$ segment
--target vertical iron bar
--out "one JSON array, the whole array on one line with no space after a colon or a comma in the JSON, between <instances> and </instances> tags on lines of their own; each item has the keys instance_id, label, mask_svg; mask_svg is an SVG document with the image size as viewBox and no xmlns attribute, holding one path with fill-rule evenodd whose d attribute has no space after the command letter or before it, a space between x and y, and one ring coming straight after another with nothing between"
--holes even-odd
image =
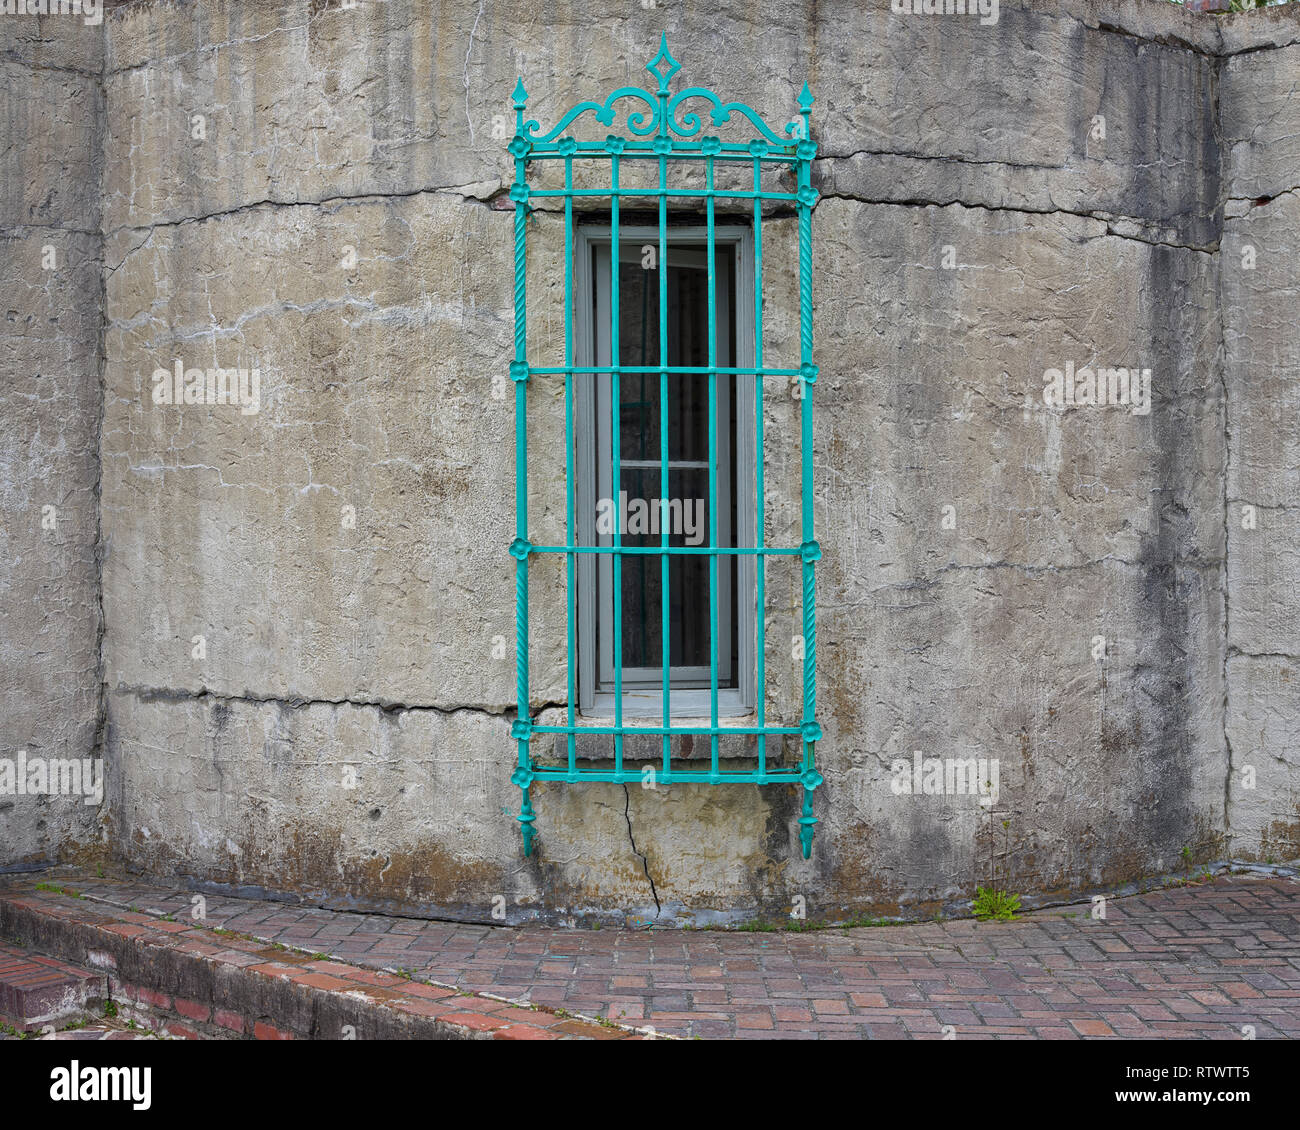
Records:
<instances>
[{"instance_id":1,"label":"vertical iron bar","mask_svg":"<svg viewBox=\"0 0 1300 1130\"><path fill-rule=\"evenodd\" d=\"M812 809L813 790L816 786L815 741L819 733L816 723L816 646L814 560L819 556L814 539L813 514L813 459L812 384L816 371L812 361L813 337L812 326L811 217L814 195L810 183L810 159L804 152L798 158L799 275L800 289L801 397L802 497L801 502L804 660L803 765L805 796L800 824L803 855L810 858L815 819ZM803 124L800 149L809 141L809 114L813 100L805 84L799 100Z\"/></svg>"},{"instance_id":2,"label":"vertical iron bar","mask_svg":"<svg viewBox=\"0 0 1300 1130\"><path fill-rule=\"evenodd\" d=\"M661 37L660 51L647 67L657 78L657 128L656 149L659 153L659 227L660 403L661 607L663 640L662 649L662 718L664 731L670 729L671 605L669 515L669 496L668 347L667 321L668 317L667 180L667 154L672 151L669 130L669 94L668 81L679 66L668 51L665 32ZM665 732L662 746L664 777L671 779L671 736ZM657 64L666 69L655 70Z\"/></svg>"},{"instance_id":3,"label":"vertical iron bar","mask_svg":"<svg viewBox=\"0 0 1300 1130\"><path fill-rule=\"evenodd\" d=\"M527 483L526 382L517 379L514 383L516 438L516 538L527 541ZM529 719L527 588L527 556L517 559L517 646L516 650L518 715L521 720ZM525 205L519 204L516 210L516 300L517 310L516 337L516 361L525 361L525 316L523 312L525 225ZM520 751L521 758L526 757L526 748Z\"/></svg>"},{"instance_id":4,"label":"vertical iron bar","mask_svg":"<svg viewBox=\"0 0 1300 1130\"><path fill-rule=\"evenodd\" d=\"M526 326L526 221L528 210L526 194L526 166L523 153L517 153L515 161L515 269L514 288L515 322L514 328L515 356L512 372L514 380L516 458L516 538L514 547L516 559L516 651L518 766L516 773L522 796L519 820L521 826L525 855L531 855L535 816L530 799L531 763L528 743L531 725L528 665L529 642L528 629L528 558L526 402L527 370ZM517 120L516 135L522 138L526 96L521 78L513 95Z\"/></svg>"},{"instance_id":5,"label":"vertical iron bar","mask_svg":"<svg viewBox=\"0 0 1300 1130\"><path fill-rule=\"evenodd\" d=\"M667 158L659 156L659 249L658 268L659 308L660 478L661 604L662 632L662 723L666 731L670 726L671 610L670 585L669 522L670 508L669 457L668 320L667 173ZM671 776L671 737L665 733L662 745L663 771L666 778Z\"/></svg>"},{"instance_id":6,"label":"vertical iron bar","mask_svg":"<svg viewBox=\"0 0 1300 1130\"><path fill-rule=\"evenodd\" d=\"M708 413L709 502L710 544L714 551L710 556L710 723L714 731L718 726L719 645L718 636L718 573L719 565L717 508L717 370L714 166L714 159L710 155L706 160L708 364ZM716 784L719 770L719 736L715 731L711 736L711 778Z\"/></svg>"},{"instance_id":7,"label":"vertical iron bar","mask_svg":"<svg viewBox=\"0 0 1300 1130\"><path fill-rule=\"evenodd\" d=\"M610 344L612 489L615 518L614 532L613 581L615 708L615 773L620 782L623 766L623 691L622 580L621 528L622 522L621 489L621 462L620 317L620 230L619 157L614 153L611 157L611 309Z\"/></svg>"},{"instance_id":8,"label":"vertical iron bar","mask_svg":"<svg viewBox=\"0 0 1300 1130\"><path fill-rule=\"evenodd\" d=\"M565 400L566 488L566 546L575 546L573 386L574 379L573 300L573 182L572 158L565 158L565 254L564 277ZM572 732L575 725L575 667L577 660L575 641L576 596L575 577L575 554L571 551L566 554L567 634L567 724ZM576 776L576 734L570 732L567 736L567 760L570 776Z\"/></svg>"},{"instance_id":9,"label":"vertical iron bar","mask_svg":"<svg viewBox=\"0 0 1300 1130\"><path fill-rule=\"evenodd\" d=\"M757 723L760 731L765 725L765 558L761 551L765 544L764 520L765 510L764 471L763 367L762 250L761 161L755 157L754 164L754 330L755 405L755 545L760 551L755 557L756 608L755 615L756 661L755 688ZM758 775L761 782L766 772L766 737L761 731L757 738Z\"/></svg>"}]
</instances>

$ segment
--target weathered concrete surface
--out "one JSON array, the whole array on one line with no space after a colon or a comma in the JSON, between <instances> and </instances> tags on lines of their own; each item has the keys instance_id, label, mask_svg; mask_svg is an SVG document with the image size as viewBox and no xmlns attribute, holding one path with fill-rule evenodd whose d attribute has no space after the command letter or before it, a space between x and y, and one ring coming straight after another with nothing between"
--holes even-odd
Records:
<instances>
[{"instance_id":1,"label":"weathered concrete surface","mask_svg":"<svg viewBox=\"0 0 1300 1130\"><path fill-rule=\"evenodd\" d=\"M837 550L825 568L823 618L830 678L822 681L837 752L848 755L851 804L829 803L828 817L845 823L819 860L842 854L834 884L890 873L903 889L916 889L923 874L971 874L979 809L972 799L895 796L886 777L891 761L912 755L1001 758L1001 814L1024 850L1015 867L1037 889L1113 879L1140 859L1171 859L1185 843L1200 842L1219 821L1222 571L1220 396L1213 384L1214 319L1206 288L1212 277L1208 255L1107 236L1097 221L1001 215L978 209L861 208L835 200L819 210L821 245L840 251L823 272L825 293L863 295L853 311L824 312L819 332L862 369L843 367L824 388L818 462L824 465L824 529L836 534ZM1149 417L1118 408L1047 411L1039 399L1044 369L1120 357L1153 370L1154 402ZM937 268L943 246L957 248L958 271ZM951 506L955 529L944 529L944 508ZM1096 288L1104 263L1110 284Z\"/></svg>"},{"instance_id":2,"label":"weathered concrete surface","mask_svg":"<svg viewBox=\"0 0 1300 1130\"><path fill-rule=\"evenodd\" d=\"M98 454L101 285L99 191L103 102L98 77L102 56L102 29L58 21L0 17L0 273L4 301L0 315L0 759L91 757L96 747L99 700ZM101 839L100 810L77 797L0 795L0 867L57 858Z\"/></svg>"},{"instance_id":3,"label":"weathered concrete surface","mask_svg":"<svg viewBox=\"0 0 1300 1130\"><path fill-rule=\"evenodd\" d=\"M513 696L513 650L492 661L492 637L513 632L514 575L500 551L513 535L513 466L499 457L514 432L505 402L491 400L490 372L504 363L510 339L509 216L445 193L317 207L267 208L157 230L136 252L130 232L109 239L110 262L122 261L108 288L104 509L116 543L104 566L110 686L201 688L227 695L500 708ZM228 405L160 405L153 402L155 369L173 370L178 359L184 367L260 369L259 411ZM213 572L192 569L195 553L215 553ZM339 266L354 247L356 267Z\"/></svg>"},{"instance_id":4,"label":"weathered concrete surface","mask_svg":"<svg viewBox=\"0 0 1300 1130\"><path fill-rule=\"evenodd\" d=\"M1300 43L1283 49L1236 55L1223 68L1226 219L1220 264L1228 411L1226 513L1229 573L1227 734L1232 767L1229 791L1229 843L1234 854L1277 860L1293 857L1300 844L1300 540L1300 247Z\"/></svg>"},{"instance_id":5,"label":"weathered concrete surface","mask_svg":"<svg viewBox=\"0 0 1300 1130\"><path fill-rule=\"evenodd\" d=\"M1294 695L1288 696L1298 535L1286 522L1295 472L1294 377L1296 60L1297 12L1208 20L1155 0L1003 3L997 26L963 18L893 16L888 5L607 6L377 3L136 4L104 23L103 654L111 808L119 849L133 865L208 882L485 917L499 894L511 916L672 912L698 921L791 904L888 911L960 901L995 866L1021 890L1076 891L1162 869L1181 855L1279 854L1295 784ZM818 100L816 476L823 787L813 860L799 859L793 790L539 786L539 858L520 859L508 724L513 708L513 413L492 391L512 351L510 162L503 149L517 73L544 124L592 93L639 82L665 25L685 84L709 85L783 123L806 76ZM530 386L533 539L556 542L563 522L562 387L539 377ZM562 340L562 223L543 209L529 230L530 357L555 363ZM1001 789L991 822L974 797L896 795L891 768L919 748L928 757L998 757ZM1043 371L1068 365L1151 369L1152 408L1043 406ZM553 558L532 568L533 709L564 700L562 573ZM775 379L767 386L768 539L793 538L798 487L793 400ZM768 581L770 715L797 713L798 576L777 563ZM259 369L259 409L154 403L152 373L182 367ZM768 363L789 364L798 337L793 223L766 224ZM1228 779L1252 741L1267 809L1246 808ZM1229 269L1247 234L1269 245L1253 273ZM1260 504L1259 530L1234 528L1233 506Z\"/></svg>"}]
</instances>

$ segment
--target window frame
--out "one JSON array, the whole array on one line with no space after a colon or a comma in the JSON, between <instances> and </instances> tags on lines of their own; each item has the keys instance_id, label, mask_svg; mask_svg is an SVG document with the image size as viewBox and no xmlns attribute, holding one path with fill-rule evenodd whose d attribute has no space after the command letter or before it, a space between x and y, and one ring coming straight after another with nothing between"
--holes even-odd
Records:
<instances>
[{"instance_id":1,"label":"window frame","mask_svg":"<svg viewBox=\"0 0 1300 1130\"><path fill-rule=\"evenodd\" d=\"M614 692L602 686L602 668L611 669L598 639L597 622L612 623L612 555L578 554L576 597L578 661L578 710L585 718L606 720L615 716ZM579 545L606 544L596 535L596 504L602 483L612 485L612 469L601 460L609 458L608 437L612 423L607 394L598 394L595 374L575 374L574 424L576 533ZM596 315L599 280L593 270L593 252L603 247L608 257L612 233L610 223L575 224L573 278L575 367L595 367L600 335L607 341L609 330L609 278L604 276L604 317ZM721 519L735 501L737 546L756 545L754 383L727 373L728 397L734 390L736 430L735 475L725 495L721 472L724 460L719 450L719 535L721 544L729 543ZM737 555L736 560L735 636L737 665L733 687L718 687L718 716L734 719L755 713L756 565L752 555ZM732 293L727 297L735 329L736 359L718 359L719 367L754 367L754 312L752 303L735 299L754 292L753 232L747 223L723 222L714 226L715 249L730 247L734 263ZM623 667L623 716L630 719L662 718L662 669ZM709 716L709 669L680 668L670 667L671 717L675 720ZM719 570L719 637L728 641L726 663L719 649L719 679L730 679L731 572ZM707 248L708 227L694 222L668 228L669 252L683 244ZM659 225L620 224L620 247L650 243L658 249ZM598 570L608 580L601 586Z\"/></svg>"}]
</instances>

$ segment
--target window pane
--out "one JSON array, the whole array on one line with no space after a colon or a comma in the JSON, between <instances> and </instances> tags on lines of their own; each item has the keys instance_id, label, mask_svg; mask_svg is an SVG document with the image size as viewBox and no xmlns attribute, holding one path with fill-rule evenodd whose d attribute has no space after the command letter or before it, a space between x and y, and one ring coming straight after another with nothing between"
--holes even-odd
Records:
<instances>
[{"instance_id":1,"label":"window pane","mask_svg":"<svg viewBox=\"0 0 1300 1130\"><path fill-rule=\"evenodd\" d=\"M671 596L670 641L673 667L692 666L708 668L710 661L709 645L708 558L703 556L671 558L669 565ZM662 668L662 609L661 559L657 557L636 557L624 559L624 623L623 646L625 668L637 667Z\"/></svg>"},{"instance_id":2,"label":"window pane","mask_svg":"<svg viewBox=\"0 0 1300 1130\"><path fill-rule=\"evenodd\" d=\"M662 525L667 521L670 546L701 546L709 544L708 477L707 469L685 469L669 472L669 507L661 507L658 469L624 470L622 507L623 543L630 546L660 545ZM660 667L662 663L662 559L656 556L631 555L623 557L623 660L625 667ZM670 558L670 641L672 666L710 666L709 558L701 554ZM719 564L720 590L722 576L735 568L734 558L723 558Z\"/></svg>"},{"instance_id":3,"label":"window pane","mask_svg":"<svg viewBox=\"0 0 1300 1130\"><path fill-rule=\"evenodd\" d=\"M707 272L704 249L694 246L670 247L668 275L668 363L673 366L706 366L708 362ZM651 366L660 364L659 277L657 269L645 269L640 258L628 258L631 251L641 252L639 246L624 248L620 272L620 365ZM708 379L706 374L669 374L669 460L706 462L708 458L707 431ZM622 402L620 443L624 460L660 459L659 411L660 405L659 374L628 374L619 377ZM730 329L720 314L716 340L719 365L730 364ZM731 248L722 247L716 250L717 278L730 280L733 265Z\"/></svg>"}]
</instances>

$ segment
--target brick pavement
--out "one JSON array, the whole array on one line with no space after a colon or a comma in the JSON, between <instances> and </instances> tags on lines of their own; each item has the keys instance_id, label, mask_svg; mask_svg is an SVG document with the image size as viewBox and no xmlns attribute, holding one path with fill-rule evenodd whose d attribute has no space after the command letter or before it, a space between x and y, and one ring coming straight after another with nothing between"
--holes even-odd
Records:
<instances>
[{"instance_id":1,"label":"brick pavement","mask_svg":"<svg viewBox=\"0 0 1300 1130\"><path fill-rule=\"evenodd\" d=\"M0 990L34 991L38 998L22 998L38 1007L19 1009L14 1021L29 1030L45 1027L48 984L44 969L60 969L57 1002L74 1005L59 1010L61 1020L100 1019L105 1001L113 1003L112 1015L155 1033L178 1039L336 1040L487 1039L497 1040L648 1039L629 1026L580 1018L536 1005L524 1008L488 995L432 983L411 973L388 972L236 933L227 929L134 908L79 889L94 886L82 879L75 886L18 882L0 884L0 934ZM67 1002L64 984L94 984L94 991ZM47 957L50 952L84 968Z\"/></svg>"},{"instance_id":2,"label":"brick pavement","mask_svg":"<svg viewBox=\"0 0 1300 1130\"><path fill-rule=\"evenodd\" d=\"M1034 912L1015 922L983 924L965 920L870 928L782 932L580 929L472 925L333 911L208 895L207 924L367 967L409 970L424 979L688 1038L942 1038L947 1028L958 1038L1240 1038L1248 1025L1259 1039L1300 1036L1300 883L1293 879L1232 876L1108 901L1106 920L1092 920L1086 906ZM66 880L92 899L154 915L188 916L192 893L154 885L80 879Z\"/></svg>"}]
</instances>

